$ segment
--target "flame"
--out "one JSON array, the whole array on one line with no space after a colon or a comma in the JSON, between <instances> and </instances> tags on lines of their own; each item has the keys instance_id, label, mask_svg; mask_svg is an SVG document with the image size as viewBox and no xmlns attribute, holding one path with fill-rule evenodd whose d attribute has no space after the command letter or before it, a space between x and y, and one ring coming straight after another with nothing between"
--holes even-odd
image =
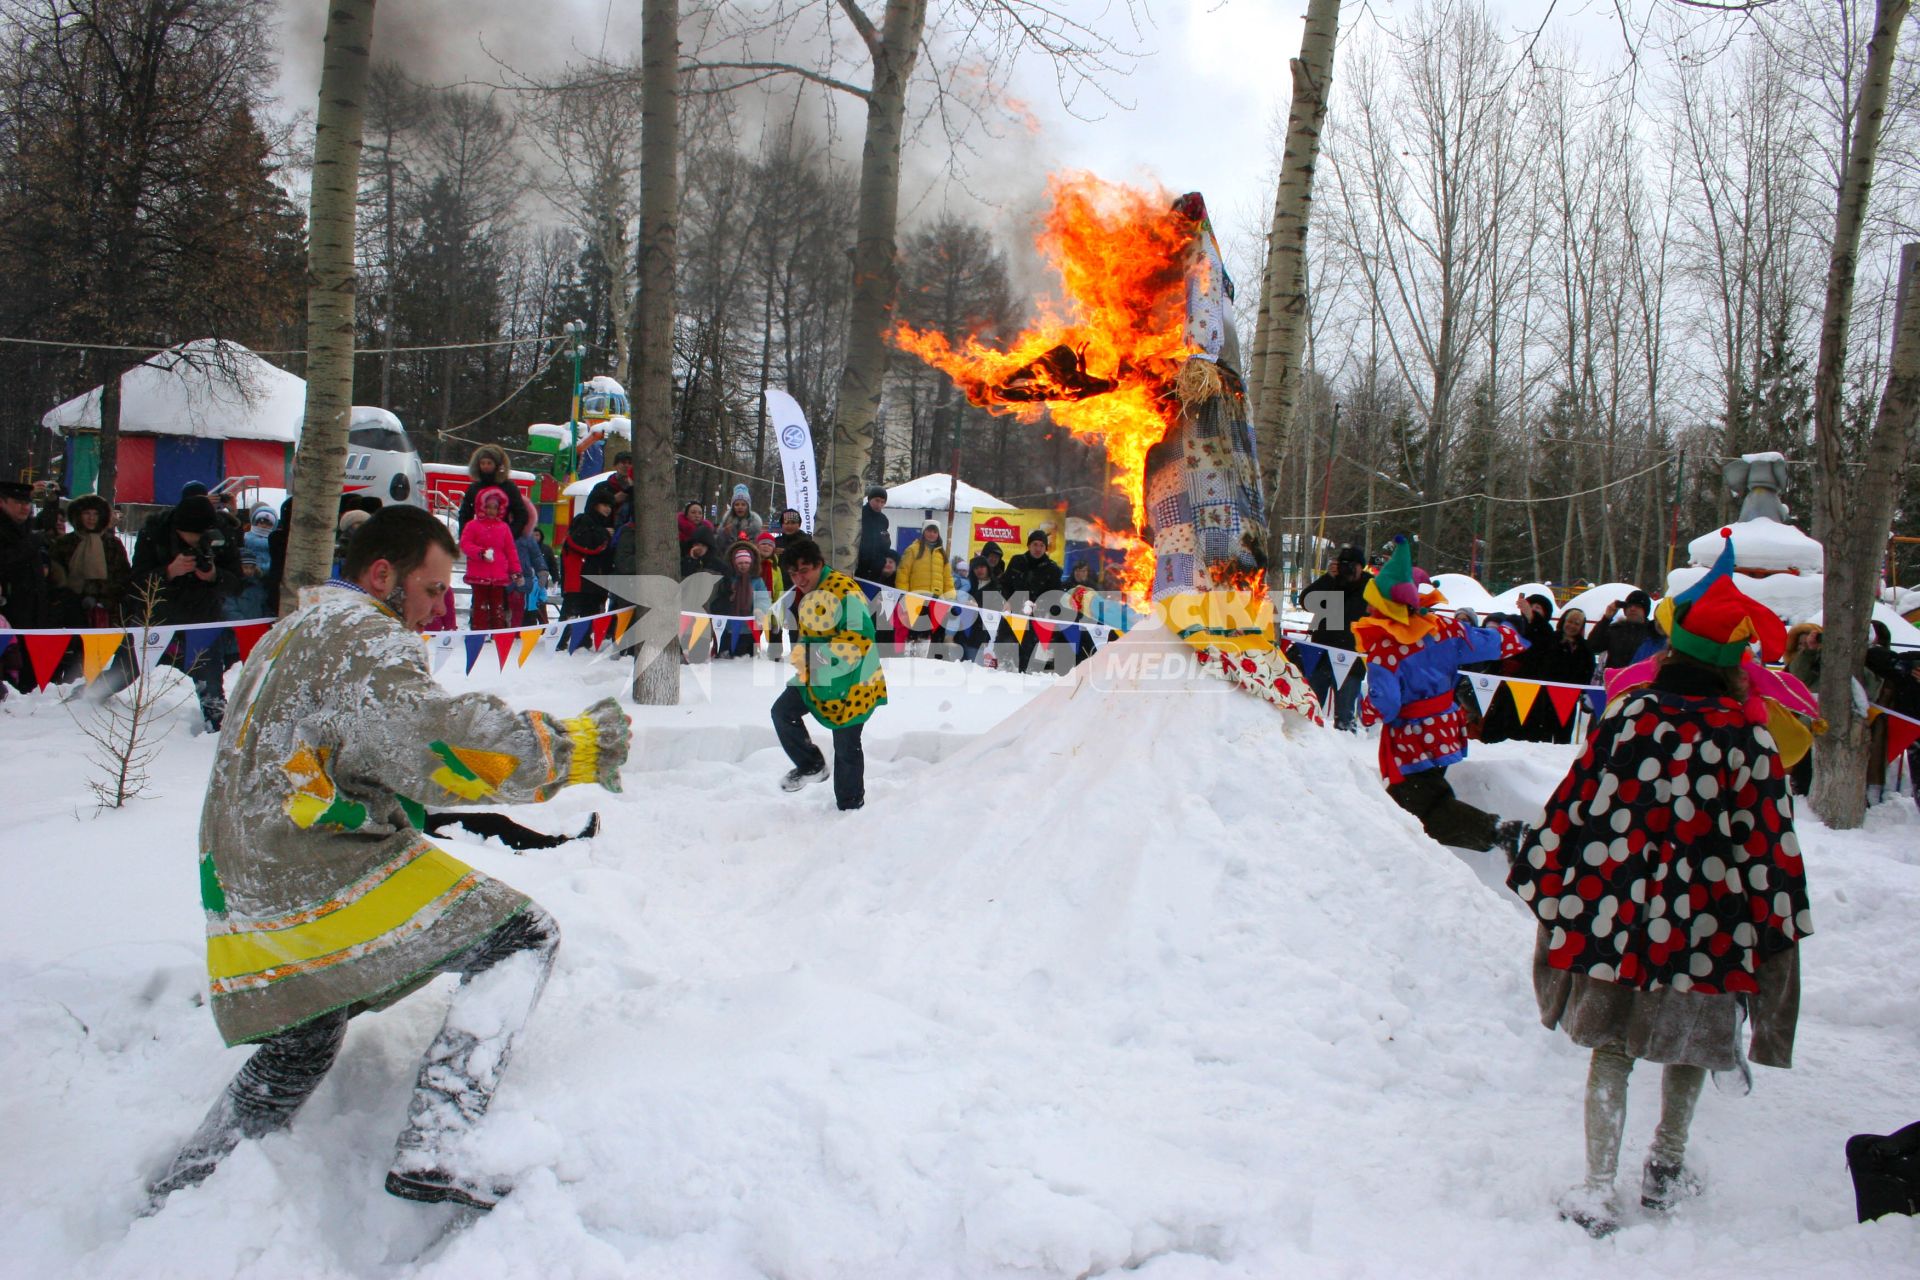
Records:
<instances>
[{"instance_id":1,"label":"flame","mask_svg":"<svg viewBox=\"0 0 1920 1280\"><path fill-rule=\"evenodd\" d=\"M1051 176L1048 186L1050 205L1036 245L1061 278L1064 303L1042 302L1039 320L998 351L970 336L956 349L943 334L897 324L888 337L895 345L948 374L976 405L1034 423L1045 413L1077 437L1103 440L1113 467L1115 488L1129 499L1136 531L1145 527L1144 481L1147 454L1179 421L1180 408L1171 388L1184 362L1197 351L1185 334L1185 270L1197 224L1172 206L1166 192L1105 182L1086 172ZM1120 534L1128 543L1122 586L1131 600L1145 600L1153 579L1154 549L1138 532Z\"/></svg>"}]
</instances>

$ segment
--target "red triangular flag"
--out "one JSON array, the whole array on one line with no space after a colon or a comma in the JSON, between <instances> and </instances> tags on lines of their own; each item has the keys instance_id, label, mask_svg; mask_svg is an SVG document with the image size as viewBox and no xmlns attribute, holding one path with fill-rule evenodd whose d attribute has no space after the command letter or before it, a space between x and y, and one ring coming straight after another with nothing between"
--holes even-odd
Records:
<instances>
[{"instance_id":1,"label":"red triangular flag","mask_svg":"<svg viewBox=\"0 0 1920 1280\"><path fill-rule=\"evenodd\" d=\"M1576 688L1547 685L1546 690L1558 722L1564 726L1570 721L1580 701L1582 691Z\"/></svg>"},{"instance_id":2,"label":"red triangular flag","mask_svg":"<svg viewBox=\"0 0 1920 1280\"><path fill-rule=\"evenodd\" d=\"M494 634L492 638L498 657L501 669L504 670L508 657L514 644L518 642L519 636L517 632L503 631Z\"/></svg>"},{"instance_id":3,"label":"red triangular flag","mask_svg":"<svg viewBox=\"0 0 1920 1280\"><path fill-rule=\"evenodd\" d=\"M1920 739L1920 722L1888 714L1885 718L1887 729L1887 763L1892 764L1911 746Z\"/></svg>"},{"instance_id":4,"label":"red triangular flag","mask_svg":"<svg viewBox=\"0 0 1920 1280\"><path fill-rule=\"evenodd\" d=\"M593 647L597 650L603 641L612 624L612 615L606 615L594 619L591 629Z\"/></svg>"},{"instance_id":5,"label":"red triangular flag","mask_svg":"<svg viewBox=\"0 0 1920 1280\"><path fill-rule=\"evenodd\" d=\"M30 634L23 637L38 690L43 690L56 672L63 657L73 640L72 634L63 632L48 634Z\"/></svg>"},{"instance_id":6,"label":"red triangular flag","mask_svg":"<svg viewBox=\"0 0 1920 1280\"><path fill-rule=\"evenodd\" d=\"M929 603L929 612L936 626L944 628L953 606L947 602L935 599Z\"/></svg>"},{"instance_id":7,"label":"red triangular flag","mask_svg":"<svg viewBox=\"0 0 1920 1280\"><path fill-rule=\"evenodd\" d=\"M1040 621L1036 619L1031 624L1039 639L1041 644L1051 644L1057 629L1054 624Z\"/></svg>"},{"instance_id":8,"label":"red triangular flag","mask_svg":"<svg viewBox=\"0 0 1920 1280\"><path fill-rule=\"evenodd\" d=\"M245 662L260 638L270 629L271 623L262 622L236 626L232 628L240 659Z\"/></svg>"}]
</instances>

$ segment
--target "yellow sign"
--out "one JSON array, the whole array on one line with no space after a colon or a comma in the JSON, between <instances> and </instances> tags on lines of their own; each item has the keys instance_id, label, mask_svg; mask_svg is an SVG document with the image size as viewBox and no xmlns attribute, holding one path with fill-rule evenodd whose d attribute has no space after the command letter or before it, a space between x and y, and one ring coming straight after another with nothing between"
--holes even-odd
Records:
<instances>
[{"instance_id":1,"label":"yellow sign","mask_svg":"<svg viewBox=\"0 0 1920 1280\"><path fill-rule=\"evenodd\" d=\"M1047 555L1057 564L1063 563L1065 548L1065 512L1059 509L979 509L971 514L966 547L969 559L980 554L987 545L998 545L1007 561L1027 551L1027 539L1035 531L1048 534Z\"/></svg>"}]
</instances>

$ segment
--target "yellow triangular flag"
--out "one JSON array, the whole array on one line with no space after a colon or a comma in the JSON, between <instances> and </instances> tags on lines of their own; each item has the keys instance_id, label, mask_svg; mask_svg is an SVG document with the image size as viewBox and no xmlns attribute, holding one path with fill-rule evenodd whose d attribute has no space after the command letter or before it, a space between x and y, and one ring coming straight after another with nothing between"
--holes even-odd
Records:
<instances>
[{"instance_id":1,"label":"yellow triangular flag","mask_svg":"<svg viewBox=\"0 0 1920 1280\"><path fill-rule=\"evenodd\" d=\"M617 611L614 620L614 640L617 645L634 618L634 610L630 608Z\"/></svg>"},{"instance_id":2,"label":"yellow triangular flag","mask_svg":"<svg viewBox=\"0 0 1920 1280\"><path fill-rule=\"evenodd\" d=\"M88 634L82 636L84 681L90 684L107 666L125 637L125 632L114 632L106 634Z\"/></svg>"},{"instance_id":3,"label":"yellow triangular flag","mask_svg":"<svg viewBox=\"0 0 1920 1280\"><path fill-rule=\"evenodd\" d=\"M1537 683L1508 679L1506 683L1510 694L1513 698L1520 721L1525 722L1541 687Z\"/></svg>"},{"instance_id":4,"label":"yellow triangular flag","mask_svg":"<svg viewBox=\"0 0 1920 1280\"><path fill-rule=\"evenodd\" d=\"M923 598L906 593L901 600L901 609L909 629L914 627L925 607L926 602Z\"/></svg>"},{"instance_id":5,"label":"yellow triangular flag","mask_svg":"<svg viewBox=\"0 0 1920 1280\"><path fill-rule=\"evenodd\" d=\"M521 650L518 659L518 665L524 666L542 636L542 629L538 628L523 629L520 633Z\"/></svg>"},{"instance_id":6,"label":"yellow triangular flag","mask_svg":"<svg viewBox=\"0 0 1920 1280\"><path fill-rule=\"evenodd\" d=\"M1028 619L1022 615L1006 614L1005 621L1017 639L1023 641L1026 636L1028 625Z\"/></svg>"},{"instance_id":7,"label":"yellow triangular flag","mask_svg":"<svg viewBox=\"0 0 1920 1280\"><path fill-rule=\"evenodd\" d=\"M691 621L691 626L686 644L688 650L694 650L705 635L709 622L705 616L695 616Z\"/></svg>"}]
</instances>

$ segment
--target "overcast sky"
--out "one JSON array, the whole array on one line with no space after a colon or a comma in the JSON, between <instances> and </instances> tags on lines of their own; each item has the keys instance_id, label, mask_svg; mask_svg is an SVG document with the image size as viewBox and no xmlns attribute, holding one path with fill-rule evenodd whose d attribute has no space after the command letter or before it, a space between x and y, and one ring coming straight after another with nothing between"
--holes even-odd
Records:
<instances>
[{"instance_id":1,"label":"overcast sky","mask_svg":"<svg viewBox=\"0 0 1920 1280\"><path fill-rule=\"evenodd\" d=\"M903 212L908 221L950 203L997 225L1009 239L1027 240L1048 172L1084 168L1109 179L1156 182L1174 192L1197 190L1205 195L1230 254L1260 233L1270 203L1276 117L1291 96L1287 60L1298 51L1306 0L1135 0L1147 19L1136 28L1124 0L1068 0L1068 5L1123 47L1146 50L1129 76L1110 81L1111 93L1128 108L1082 95L1079 120L1061 104L1049 69L1034 62L1020 67L1010 90L1030 111L1037 130L1009 123L974 161L963 185L948 180L939 136L920 138L903 187ZM500 77L496 55L527 71L543 71L579 54L638 52L639 4L633 0L411 0L380 6L375 56L400 58L422 80ZM324 6L319 0L282 0L283 101L310 111L317 85ZM1618 59L1621 47L1613 0L1555 0L1548 33L1597 61ZM1410 7L1405 0L1348 1L1342 41L1366 40ZM1544 0L1494 0L1494 12L1516 37L1538 25ZM857 159L861 118L857 103L842 102L838 118L842 155Z\"/></svg>"}]
</instances>

